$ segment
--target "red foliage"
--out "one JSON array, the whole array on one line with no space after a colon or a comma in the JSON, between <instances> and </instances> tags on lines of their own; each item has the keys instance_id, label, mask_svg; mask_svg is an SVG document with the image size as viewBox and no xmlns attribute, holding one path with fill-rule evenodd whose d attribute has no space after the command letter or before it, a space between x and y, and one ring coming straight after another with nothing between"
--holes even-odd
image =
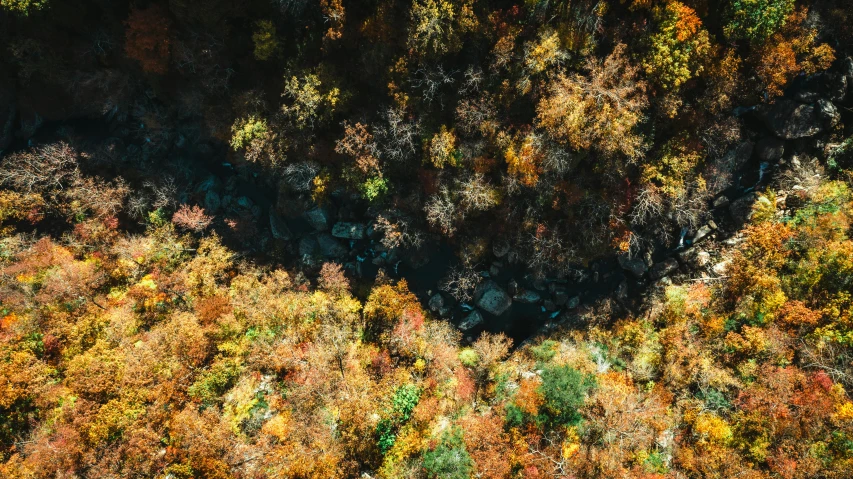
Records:
<instances>
[{"instance_id":1,"label":"red foliage","mask_svg":"<svg viewBox=\"0 0 853 479\"><path fill-rule=\"evenodd\" d=\"M171 47L171 42L169 34L170 23L161 7L154 4L145 9L132 8L131 12L126 22L127 28L125 50L129 57L138 61L145 72L163 74L168 71Z\"/></svg>"}]
</instances>

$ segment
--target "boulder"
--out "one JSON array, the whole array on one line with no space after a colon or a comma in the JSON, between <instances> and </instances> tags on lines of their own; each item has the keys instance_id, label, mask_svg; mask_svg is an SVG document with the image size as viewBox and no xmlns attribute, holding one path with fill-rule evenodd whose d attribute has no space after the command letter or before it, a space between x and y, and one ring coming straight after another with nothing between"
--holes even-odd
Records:
<instances>
[{"instance_id":1,"label":"boulder","mask_svg":"<svg viewBox=\"0 0 853 479\"><path fill-rule=\"evenodd\" d=\"M715 264L712 268L713 272L718 275L725 275L728 269L729 265L729 261L722 261L722 262Z\"/></svg>"},{"instance_id":2,"label":"boulder","mask_svg":"<svg viewBox=\"0 0 853 479\"><path fill-rule=\"evenodd\" d=\"M817 102L817 112L819 117L830 126L836 125L840 119L840 114L835 106L830 101L823 99L819 99Z\"/></svg>"},{"instance_id":3,"label":"boulder","mask_svg":"<svg viewBox=\"0 0 853 479\"><path fill-rule=\"evenodd\" d=\"M309 224L317 231L326 231L329 229L331 221L329 212L325 209L320 207L316 207L305 212L304 217Z\"/></svg>"},{"instance_id":4,"label":"boulder","mask_svg":"<svg viewBox=\"0 0 853 479\"><path fill-rule=\"evenodd\" d=\"M509 243L506 239L501 238L494 240L492 247L493 253L496 257L500 258L504 256L509 253L510 249Z\"/></svg>"},{"instance_id":5,"label":"boulder","mask_svg":"<svg viewBox=\"0 0 853 479\"><path fill-rule=\"evenodd\" d=\"M787 99L780 99L771 107L765 108L762 116L766 125L777 137L788 140L814 136L823 130L823 122L815 106L797 103Z\"/></svg>"},{"instance_id":6,"label":"boulder","mask_svg":"<svg viewBox=\"0 0 853 479\"><path fill-rule=\"evenodd\" d=\"M565 289L556 289L553 294L553 300L556 305L561 306L567 304L569 298L568 293Z\"/></svg>"},{"instance_id":7,"label":"boulder","mask_svg":"<svg viewBox=\"0 0 853 479\"><path fill-rule=\"evenodd\" d=\"M768 136L768 137L763 138L756 143L756 152L759 159L763 161L775 162L782 158L784 151L784 141L775 137Z\"/></svg>"},{"instance_id":8,"label":"boulder","mask_svg":"<svg viewBox=\"0 0 853 479\"><path fill-rule=\"evenodd\" d=\"M514 296L512 300L522 303L531 304L535 304L541 302L541 298L540 294L534 291L528 290L523 290Z\"/></svg>"},{"instance_id":9,"label":"boulder","mask_svg":"<svg viewBox=\"0 0 853 479\"><path fill-rule=\"evenodd\" d=\"M328 258L339 258L344 257L347 253L347 249L335 238L329 234L322 234L317 237L317 241L322 255Z\"/></svg>"},{"instance_id":10,"label":"boulder","mask_svg":"<svg viewBox=\"0 0 853 479\"><path fill-rule=\"evenodd\" d=\"M657 279L662 278L669 275L677 270L679 266L679 264L677 260L673 258L668 258L663 261L658 263L653 266L650 272L651 279Z\"/></svg>"},{"instance_id":11,"label":"boulder","mask_svg":"<svg viewBox=\"0 0 853 479\"><path fill-rule=\"evenodd\" d=\"M506 292L502 289L493 281L487 280L480 284L475 291L475 302L478 307L491 314L500 315L506 311L511 306L512 300Z\"/></svg>"},{"instance_id":12,"label":"boulder","mask_svg":"<svg viewBox=\"0 0 853 479\"><path fill-rule=\"evenodd\" d=\"M618 262L621 268L631 273L636 278L641 278L647 271L647 266L645 262L642 258L636 257L631 258L626 254L622 254L618 256Z\"/></svg>"},{"instance_id":13,"label":"boulder","mask_svg":"<svg viewBox=\"0 0 853 479\"><path fill-rule=\"evenodd\" d=\"M307 256L311 256L315 254L319 247L317 240L313 237L307 236L300 239L298 247L298 252L301 257Z\"/></svg>"},{"instance_id":14,"label":"boulder","mask_svg":"<svg viewBox=\"0 0 853 479\"><path fill-rule=\"evenodd\" d=\"M332 235L339 238L359 240L365 238L366 226L360 223L340 222L336 222L332 228Z\"/></svg>"},{"instance_id":15,"label":"boulder","mask_svg":"<svg viewBox=\"0 0 853 479\"><path fill-rule=\"evenodd\" d=\"M623 301L627 299L628 295L628 285L627 280L622 280L618 286L615 293L616 299L619 301Z\"/></svg>"},{"instance_id":16,"label":"boulder","mask_svg":"<svg viewBox=\"0 0 853 479\"><path fill-rule=\"evenodd\" d=\"M272 235L276 239L287 241L291 240L293 237L292 233L285 223L272 209L269 214L270 228Z\"/></svg>"},{"instance_id":17,"label":"boulder","mask_svg":"<svg viewBox=\"0 0 853 479\"><path fill-rule=\"evenodd\" d=\"M475 309L470 312L463 320L459 325L459 329L463 331L467 331L483 323L484 319L482 315L479 311Z\"/></svg>"},{"instance_id":18,"label":"boulder","mask_svg":"<svg viewBox=\"0 0 853 479\"><path fill-rule=\"evenodd\" d=\"M696 266L700 267L704 267L708 265L710 262L710 253L706 252L707 251L702 251L697 254L696 259Z\"/></svg>"},{"instance_id":19,"label":"boulder","mask_svg":"<svg viewBox=\"0 0 853 479\"><path fill-rule=\"evenodd\" d=\"M730 204L729 209L731 215L735 222L741 225L748 222L752 215L752 208L756 198L754 194L747 194L747 195L740 197Z\"/></svg>"},{"instance_id":20,"label":"boulder","mask_svg":"<svg viewBox=\"0 0 853 479\"><path fill-rule=\"evenodd\" d=\"M433 312L437 312L445 306L445 302L443 297L440 293L436 293L429 299L428 306L429 310Z\"/></svg>"},{"instance_id":21,"label":"boulder","mask_svg":"<svg viewBox=\"0 0 853 479\"><path fill-rule=\"evenodd\" d=\"M16 114L16 98L14 88L10 85L7 86L0 84L0 151L5 149L10 146L14 138L14 122Z\"/></svg>"},{"instance_id":22,"label":"boulder","mask_svg":"<svg viewBox=\"0 0 853 479\"><path fill-rule=\"evenodd\" d=\"M569 298L565 306L569 309L573 309L577 308L580 304L580 297L578 296L574 296L570 298Z\"/></svg>"},{"instance_id":23,"label":"boulder","mask_svg":"<svg viewBox=\"0 0 853 479\"><path fill-rule=\"evenodd\" d=\"M221 207L222 203L220 196L217 192L211 189L206 192L204 199L204 207L207 213L211 213L212 214L218 212Z\"/></svg>"},{"instance_id":24,"label":"boulder","mask_svg":"<svg viewBox=\"0 0 853 479\"><path fill-rule=\"evenodd\" d=\"M842 73L833 73L827 72L825 76L825 83L826 97L832 101L839 102L844 100L848 91L850 79Z\"/></svg>"},{"instance_id":25,"label":"boulder","mask_svg":"<svg viewBox=\"0 0 853 479\"><path fill-rule=\"evenodd\" d=\"M711 226L706 224L699 228L699 229L692 239L692 243L695 244L699 243L709 237L714 230Z\"/></svg>"}]
</instances>

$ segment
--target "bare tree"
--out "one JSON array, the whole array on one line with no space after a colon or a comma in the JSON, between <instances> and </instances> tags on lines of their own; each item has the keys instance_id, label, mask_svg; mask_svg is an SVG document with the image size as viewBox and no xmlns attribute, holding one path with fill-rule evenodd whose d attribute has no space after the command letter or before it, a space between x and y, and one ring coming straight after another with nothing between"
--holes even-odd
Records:
<instances>
[{"instance_id":1,"label":"bare tree","mask_svg":"<svg viewBox=\"0 0 853 479\"><path fill-rule=\"evenodd\" d=\"M456 229L454 224L457 219L461 219L461 212L458 211L456 203L452 197L450 190L446 186L442 185L437 194L431 196L427 201L424 208L427 215L427 220L432 226L440 229L445 235L450 236L454 234Z\"/></svg>"},{"instance_id":2,"label":"bare tree","mask_svg":"<svg viewBox=\"0 0 853 479\"><path fill-rule=\"evenodd\" d=\"M66 143L59 142L42 146L10 155L0 165L0 183L22 190L31 191L41 191L49 189L61 189L63 185L78 178L80 174L78 167L77 152Z\"/></svg>"},{"instance_id":3,"label":"bare tree","mask_svg":"<svg viewBox=\"0 0 853 479\"><path fill-rule=\"evenodd\" d=\"M439 283L439 289L446 292L459 302L467 302L473 300L473 292L482 279L481 275L475 271L474 266L458 266L451 269L448 273Z\"/></svg>"}]
</instances>

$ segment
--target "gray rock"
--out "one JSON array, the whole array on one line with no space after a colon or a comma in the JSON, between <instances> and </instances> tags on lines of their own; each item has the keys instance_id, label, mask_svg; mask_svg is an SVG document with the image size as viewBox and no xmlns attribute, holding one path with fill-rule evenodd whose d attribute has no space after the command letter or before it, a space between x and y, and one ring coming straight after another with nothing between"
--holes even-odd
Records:
<instances>
[{"instance_id":1,"label":"gray rock","mask_svg":"<svg viewBox=\"0 0 853 479\"><path fill-rule=\"evenodd\" d=\"M758 141L756 145L756 152L758 157L763 161L778 161L784 155L784 141L778 138L769 136Z\"/></svg>"},{"instance_id":2,"label":"gray rock","mask_svg":"<svg viewBox=\"0 0 853 479\"><path fill-rule=\"evenodd\" d=\"M559 306L565 305L568 301L569 297L567 291L564 289L556 289L553 294L553 299L555 304Z\"/></svg>"},{"instance_id":3,"label":"gray rock","mask_svg":"<svg viewBox=\"0 0 853 479\"><path fill-rule=\"evenodd\" d=\"M539 293L529 290L525 290L520 292L513 297L513 300L522 303L531 304L535 304L541 301L541 297Z\"/></svg>"},{"instance_id":4,"label":"gray rock","mask_svg":"<svg viewBox=\"0 0 853 479\"><path fill-rule=\"evenodd\" d=\"M316 207L305 212L304 217L313 228L318 231L327 231L330 226L330 213L325 209L320 207Z\"/></svg>"},{"instance_id":5,"label":"gray rock","mask_svg":"<svg viewBox=\"0 0 853 479\"><path fill-rule=\"evenodd\" d=\"M251 210L254 205L254 202L249 198L245 196L241 196L239 197L238 197L236 202L239 207Z\"/></svg>"},{"instance_id":6,"label":"gray rock","mask_svg":"<svg viewBox=\"0 0 853 479\"><path fill-rule=\"evenodd\" d=\"M496 257L500 258L504 256L509 253L510 249L509 243L506 239L502 238L497 238L493 243L492 247L493 253Z\"/></svg>"},{"instance_id":7,"label":"gray rock","mask_svg":"<svg viewBox=\"0 0 853 479\"><path fill-rule=\"evenodd\" d=\"M699 267L703 267L707 266L710 262L710 255L707 251L702 251L697 254L696 261L696 265Z\"/></svg>"},{"instance_id":8,"label":"gray rock","mask_svg":"<svg viewBox=\"0 0 853 479\"><path fill-rule=\"evenodd\" d=\"M651 279L657 279L662 278L669 275L677 270L679 266L679 264L677 260L673 258L668 258L663 261L658 263L653 266L650 272Z\"/></svg>"},{"instance_id":9,"label":"gray rock","mask_svg":"<svg viewBox=\"0 0 853 479\"><path fill-rule=\"evenodd\" d=\"M288 241L293 238L293 234L282 219L273 211L271 210L269 214L270 228L273 237L280 240Z\"/></svg>"},{"instance_id":10,"label":"gray rock","mask_svg":"<svg viewBox=\"0 0 853 479\"><path fill-rule=\"evenodd\" d=\"M741 225L748 222L752 215L752 207L755 201L755 195L751 193L741 197L732 202L729 207L729 210L732 217L737 223Z\"/></svg>"},{"instance_id":11,"label":"gray rock","mask_svg":"<svg viewBox=\"0 0 853 479\"><path fill-rule=\"evenodd\" d=\"M332 235L339 238L350 239L364 239L365 237L366 228L364 224L359 223L341 222L336 222L332 228Z\"/></svg>"},{"instance_id":12,"label":"gray rock","mask_svg":"<svg viewBox=\"0 0 853 479\"><path fill-rule=\"evenodd\" d=\"M729 261L722 261L722 262L715 264L712 268L712 270L715 274L720 275L725 275L728 269L729 263L730 265Z\"/></svg>"},{"instance_id":13,"label":"gray rock","mask_svg":"<svg viewBox=\"0 0 853 479\"><path fill-rule=\"evenodd\" d=\"M200 193L205 192L212 190L218 189L221 185L221 181L214 175L210 175L196 187L196 191Z\"/></svg>"},{"instance_id":14,"label":"gray rock","mask_svg":"<svg viewBox=\"0 0 853 479\"><path fill-rule=\"evenodd\" d=\"M578 296L573 296L567 301L566 306L569 309L573 309L577 308L580 304L580 297Z\"/></svg>"},{"instance_id":15,"label":"gray rock","mask_svg":"<svg viewBox=\"0 0 853 479\"><path fill-rule=\"evenodd\" d=\"M317 240L313 237L307 236L300 239L298 247L299 255L304 257L305 256L311 256L315 254L319 247Z\"/></svg>"},{"instance_id":16,"label":"gray rock","mask_svg":"<svg viewBox=\"0 0 853 479\"><path fill-rule=\"evenodd\" d=\"M322 234L317 237L317 241L322 255L328 258L339 258L344 257L347 253L347 249L335 238L329 234Z\"/></svg>"},{"instance_id":17,"label":"gray rock","mask_svg":"<svg viewBox=\"0 0 853 479\"><path fill-rule=\"evenodd\" d=\"M618 256L618 262L621 268L631 273L636 278L640 278L647 272L648 268L644 260L638 257L629 258L627 254L622 254Z\"/></svg>"},{"instance_id":18,"label":"gray rock","mask_svg":"<svg viewBox=\"0 0 853 479\"><path fill-rule=\"evenodd\" d=\"M14 87L11 85L0 85L0 150L3 150L11 144L14 138L14 122L17 110L16 107L16 97Z\"/></svg>"},{"instance_id":19,"label":"gray rock","mask_svg":"<svg viewBox=\"0 0 853 479\"><path fill-rule=\"evenodd\" d=\"M621 281L616 290L615 295L617 300L622 301L626 300L628 295L628 285L627 280Z\"/></svg>"},{"instance_id":20,"label":"gray rock","mask_svg":"<svg viewBox=\"0 0 853 479\"><path fill-rule=\"evenodd\" d=\"M545 310L550 312L557 311L558 307L554 301L549 300L545 300L544 302L543 300L543 306Z\"/></svg>"},{"instance_id":21,"label":"gray rock","mask_svg":"<svg viewBox=\"0 0 853 479\"><path fill-rule=\"evenodd\" d=\"M723 208L727 207L730 203L730 202L729 198L724 195L721 195L714 200L713 205L714 208Z\"/></svg>"},{"instance_id":22,"label":"gray rock","mask_svg":"<svg viewBox=\"0 0 853 479\"><path fill-rule=\"evenodd\" d=\"M479 311L475 309L470 312L463 320L459 325L459 330L467 331L483 323L484 319L482 315Z\"/></svg>"},{"instance_id":23,"label":"gray rock","mask_svg":"<svg viewBox=\"0 0 853 479\"><path fill-rule=\"evenodd\" d=\"M849 81L848 77L840 73L827 73L825 82L826 96L832 101L838 102L844 100L848 91L850 81Z\"/></svg>"},{"instance_id":24,"label":"gray rock","mask_svg":"<svg viewBox=\"0 0 853 479\"><path fill-rule=\"evenodd\" d=\"M502 289L493 281L487 280L480 284L475 291L475 301L476 305L485 311L495 315L499 315L505 312L512 304L512 300L506 292Z\"/></svg>"},{"instance_id":25,"label":"gray rock","mask_svg":"<svg viewBox=\"0 0 853 479\"><path fill-rule=\"evenodd\" d=\"M817 102L817 108L818 116L831 126L835 126L840 119L840 114L835 106L830 101L823 99L819 99Z\"/></svg>"},{"instance_id":26,"label":"gray rock","mask_svg":"<svg viewBox=\"0 0 853 479\"><path fill-rule=\"evenodd\" d=\"M822 121L816 108L811 105L799 104L787 99L780 99L771 107L764 109L763 118L766 125L777 137L787 140L814 136L823 130Z\"/></svg>"},{"instance_id":27,"label":"gray rock","mask_svg":"<svg viewBox=\"0 0 853 479\"><path fill-rule=\"evenodd\" d=\"M692 240L693 244L697 244L704 240L708 238L709 235L713 232L713 228L709 225L706 224L699 228L699 229Z\"/></svg>"},{"instance_id":28,"label":"gray rock","mask_svg":"<svg viewBox=\"0 0 853 479\"><path fill-rule=\"evenodd\" d=\"M755 143L751 141L744 141L726 152L721 162L729 171L736 171L742 168L751 158L755 145Z\"/></svg>"},{"instance_id":29,"label":"gray rock","mask_svg":"<svg viewBox=\"0 0 853 479\"><path fill-rule=\"evenodd\" d=\"M435 293L430 299L428 303L428 307L431 312L436 312L443 308L445 305L444 297L439 293Z\"/></svg>"},{"instance_id":30,"label":"gray rock","mask_svg":"<svg viewBox=\"0 0 853 479\"><path fill-rule=\"evenodd\" d=\"M204 202L204 207L207 213L213 214L219 211L221 207L222 202L220 196L216 191L212 190L208 190L205 195Z\"/></svg>"}]
</instances>

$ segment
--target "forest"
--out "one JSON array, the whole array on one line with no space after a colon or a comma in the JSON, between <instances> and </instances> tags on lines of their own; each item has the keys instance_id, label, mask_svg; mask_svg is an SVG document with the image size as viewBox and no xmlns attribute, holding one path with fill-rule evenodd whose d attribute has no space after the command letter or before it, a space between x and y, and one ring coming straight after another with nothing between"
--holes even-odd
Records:
<instances>
[{"instance_id":1,"label":"forest","mask_svg":"<svg viewBox=\"0 0 853 479\"><path fill-rule=\"evenodd\" d=\"M853 479L853 3L838 0L0 0L0 477L12 479L522 479Z\"/></svg>"}]
</instances>

